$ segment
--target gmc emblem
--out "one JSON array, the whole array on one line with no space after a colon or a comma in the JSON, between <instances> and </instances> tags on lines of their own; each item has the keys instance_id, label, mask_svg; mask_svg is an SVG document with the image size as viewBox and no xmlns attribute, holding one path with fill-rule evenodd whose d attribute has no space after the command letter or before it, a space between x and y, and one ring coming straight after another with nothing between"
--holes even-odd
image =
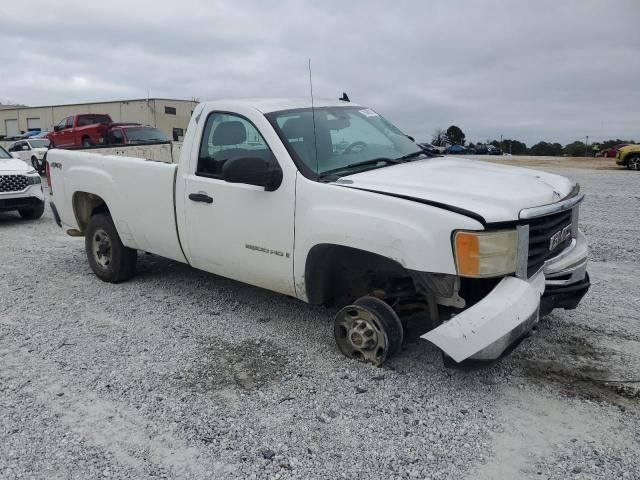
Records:
<instances>
[{"instance_id":1,"label":"gmc emblem","mask_svg":"<svg viewBox=\"0 0 640 480\"><path fill-rule=\"evenodd\" d=\"M549 251L553 251L562 243L566 240L571 237L572 224L568 224L567 226L553 234L550 238L549 245Z\"/></svg>"}]
</instances>

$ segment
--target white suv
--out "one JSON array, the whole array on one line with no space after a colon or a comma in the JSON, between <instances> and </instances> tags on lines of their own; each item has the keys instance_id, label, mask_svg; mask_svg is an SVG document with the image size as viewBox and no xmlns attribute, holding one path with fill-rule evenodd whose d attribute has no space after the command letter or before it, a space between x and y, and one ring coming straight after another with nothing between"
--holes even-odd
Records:
<instances>
[{"instance_id":1,"label":"white suv","mask_svg":"<svg viewBox=\"0 0 640 480\"><path fill-rule=\"evenodd\" d=\"M31 164L33 168L42 173L44 169L44 163L43 159L50 145L50 141L46 138L29 138L31 139L20 140L9 146L8 151L13 157L24 161Z\"/></svg>"},{"instance_id":2,"label":"white suv","mask_svg":"<svg viewBox=\"0 0 640 480\"><path fill-rule=\"evenodd\" d=\"M24 162L11 156L4 148L0 147L0 212L13 211L18 211L21 217L28 219L36 219L41 217L44 212L44 197L41 178L35 170Z\"/></svg>"}]
</instances>

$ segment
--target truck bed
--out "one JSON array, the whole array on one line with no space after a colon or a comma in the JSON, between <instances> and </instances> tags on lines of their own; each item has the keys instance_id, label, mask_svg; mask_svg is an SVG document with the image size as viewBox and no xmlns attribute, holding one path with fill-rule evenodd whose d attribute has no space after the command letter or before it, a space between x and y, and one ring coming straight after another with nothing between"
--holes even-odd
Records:
<instances>
[{"instance_id":1,"label":"truck bed","mask_svg":"<svg viewBox=\"0 0 640 480\"><path fill-rule=\"evenodd\" d=\"M120 236L125 246L153 253L182 262L186 262L181 250L176 227L174 204L174 188L177 165L127 156L105 155L83 151L52 149L47 153L47 161L50 167L53 200L62 222L65 227L82 231L83 226L78 219L79 213L74 210L74 200L82 196L84 192L89 192L103 199L107 206Z\"/></svg>"},{"instance_id":2,"label":"truck bed","mask_svg":"<svg viewBox=\"0 0 640 480\"><path fill-rule=\"evenodd\" d=\"M79 149L81 151L103 155L111 155L140 158L148 160L157 161L168 163L178 163L182 146L182 142L162 142L164 143L147 144L111 145L101 146Z\"/></svg>"}]
</instances>

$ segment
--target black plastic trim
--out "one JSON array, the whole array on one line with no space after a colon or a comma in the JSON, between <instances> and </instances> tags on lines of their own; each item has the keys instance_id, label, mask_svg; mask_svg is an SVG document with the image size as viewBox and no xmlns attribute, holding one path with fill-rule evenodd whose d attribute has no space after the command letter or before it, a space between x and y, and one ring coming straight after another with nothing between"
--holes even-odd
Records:
<instances>
[{"instance_id":1,"label":"black plastic trim","mask_svg":"<svg viewBox=\"0 0 640 480\"><path fill-rule=\"evenodd\" d=\"M58 227L62 228L62 223L58 212L56 207L54 203L50 201L50 205L54 218L55 221L58 226Z\"/></svg>"}]
</instances>

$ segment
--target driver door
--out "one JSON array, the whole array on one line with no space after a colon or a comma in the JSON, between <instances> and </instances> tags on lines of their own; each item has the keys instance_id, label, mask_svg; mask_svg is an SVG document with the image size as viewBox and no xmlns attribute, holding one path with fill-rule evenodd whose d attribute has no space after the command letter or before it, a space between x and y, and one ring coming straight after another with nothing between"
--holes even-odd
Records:
<instances>
[{"instance_id":1,"label":"driver door","mask_svg":"<svg viewBox=\"0 0 640 480\"><path fill-rule=\"evenodd\" d=\"M229 183L224 180L222 168L228 159L243 157L264 157L271 154L272 149L254 123L246 117L236 114L212 111L198 123L188 167L184 163L176 188L176 199L180 238L189 263L196 268L278 292L293 295L293 256L294 232L295 177L285 169L282 184L274 191L265 191L264 187L238 183Z\"/></svg>"}]
</instances>

